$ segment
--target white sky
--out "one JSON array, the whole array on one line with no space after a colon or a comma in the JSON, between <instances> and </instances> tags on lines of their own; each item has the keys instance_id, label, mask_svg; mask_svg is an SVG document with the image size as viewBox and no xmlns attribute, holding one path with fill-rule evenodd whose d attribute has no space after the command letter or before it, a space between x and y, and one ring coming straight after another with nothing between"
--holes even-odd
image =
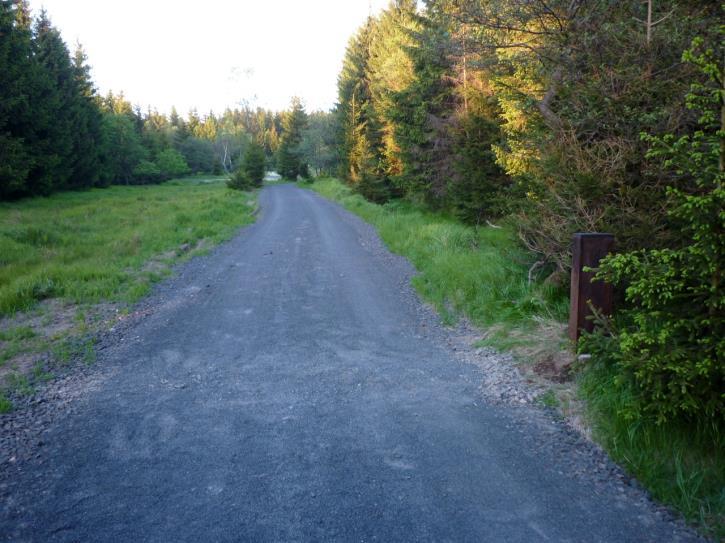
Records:
<instances>
[{"instance_id":1,"label":"white sky","mask_svg":"<svg viewBox=\"0 0 725 543\"><path fill-rule=\"evenodd\" d=\"M336 101L336 82L349 36L364 22L370 11L374 14L387 5L387 0L200 0L30 0L34 16L43 6L73 52L77 39L84 46L96 85L101 93L123 91L130 101L145 108L149 105L167 113L173 104L183 116L194 106L203 114L211 109L220 112L245 100L251 105L278 110L286 108L292 95L301 96L308 110L329 109Z\"/></svg>"}]
</instances>

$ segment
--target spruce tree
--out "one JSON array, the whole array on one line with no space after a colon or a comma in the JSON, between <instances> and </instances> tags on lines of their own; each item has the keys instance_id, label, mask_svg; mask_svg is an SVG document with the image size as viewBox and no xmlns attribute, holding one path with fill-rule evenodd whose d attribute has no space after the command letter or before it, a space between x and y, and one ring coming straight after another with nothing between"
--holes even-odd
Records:
<instances>
[{"instance_id":1,"label":"spruce tree","mask_svg":"<svg viewBox=\"0 0 725 543\"><path fill-rule=\"evenodd\" d=\"M32 146L35 156L34 166L30 173L29 182L32 194L47 194L55 190L66 187L73 170L72 110L74 78L69 52L58 31L52 25L45 11L41 12L34 26L34 38L33 43L34 57L37 62L37 75L34 79L33 91L30 97L30 106L33 112L33 139L28 141Z\"/></svg>"},{"instance_id":2,"label":"spruce tree","mask_svg":"<svg viewBox=\"0 0 725 543\"><path fill-rule=\"evenodd\" d=\"M87 58L82 46L78 43L73 58L73 94L71 107L73 148L72 153L72 170L68 186L76 188L99 185L100 173L100 149L98 143L101 137L101 113L95 101L95 91L90 75L90 69L86 63Z\"/></svg>"},{"instance_id":3,"label":"spruce tree","mask_svg":"<svg viewBox=\"0 0 725 543\"><path fill-rule=\"evenodd\" d=\"M382 148L382 125L373 105L370 75L370 62L371 40L379 22L370 17L367 22L349 42L338 83L338 105L337 112L340 129L340 162L342 175L355 190L374 201L386 201L391 195L391 185L385 170Z\"/></svg>"},{"instance_id":4,"label":"spruce tree","mask_svg":"<svg viewBox=\"0 0 725 543\"><path fill-rule=\"evenodd\" d=\"M284 113L282 119L282 130L278 152L277 161L279 172L284 178L294 180L306 170L306 165L302 163L301 154L299 147L302 141L303 131L307 125L307 115L299 98L293 97L290 110Z\"/></svg>"},{"instance_id":5,"label":"spruce tree","mask_svg":"<svg viewBox=\"0 0 725 543\"><path fill-rule=\"evenodd\" d=\"M28 94L30 67L32 62L31 55L30 28L18 22L18 18L23 16L22 5L18 8L10 0L0 0L0 82L0 200L27 194L27 177L33 165L33 157L25 139L32 127L28 100Z\"/></svg>"},{"instance_id":6,"label":"spruce tree","mask_svg":"<svg viewBox=\"0 0 725 543\"><path fill-rule=\"evenodd\" d=\"M243 164L242 166L250 182L255 186L261 186L264 179L266 163L266 159L263 147L254 141L252 141L247 147L243 160Z\"/></svg>"}]
</instances>

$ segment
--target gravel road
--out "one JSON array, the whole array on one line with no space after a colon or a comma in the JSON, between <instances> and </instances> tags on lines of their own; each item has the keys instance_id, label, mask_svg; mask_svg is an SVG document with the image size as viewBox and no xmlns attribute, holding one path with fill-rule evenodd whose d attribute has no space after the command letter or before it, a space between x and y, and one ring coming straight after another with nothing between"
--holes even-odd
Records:
<instances>
[{"instance_id":1,"label":"gravel road","mask_svg":"<svg viewBox=\"0 0 725 543\"><path fill-rule=\"evenodd\" d=\"M0 418L0 539L11 541L586 541L697 541L697 536L646 496L594 447L549 414L528 403L531 394L497 355L467 349L409 289L412 268L405 260L387 252L371 228L333 203L291 185L264 188L258 221L207 256L191 260L136 308L133 316L100 339L98 363L54 382L16 412Z\"/></svg>"}]
</instances>

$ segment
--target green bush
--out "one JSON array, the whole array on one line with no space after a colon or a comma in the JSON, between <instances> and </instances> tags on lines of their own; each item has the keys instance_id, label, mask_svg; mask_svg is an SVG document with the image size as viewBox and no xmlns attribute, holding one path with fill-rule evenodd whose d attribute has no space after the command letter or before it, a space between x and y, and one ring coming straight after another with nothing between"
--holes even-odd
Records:
<instances>
[{"instance_id":1,"label":"green bush","mask_svg":"<svg viewBox=\"0 0 725 543\"><path fill-rule=\"evenodd\" d=\"M169 179L181 176L186 175L191 171L184 158L179 152L170 148L159 152L156 160L156 164L164 179Z\"/></svg>"},{"instance_id":2,"label":"green bush","mask_svg":"<svg viewBox=\"0 0 725 543\"><path fill-rule=\"evenodd\" d=\"M681 417L723 423L725 393L725 290L722 283L722 272L725 261L725 193L723 189L725 152L722 147L725 132L721 115L723 104L723 71L720 61L723 51L704 48L703 40L697 39L682 58L698 66L707 77L707 83L693 85L687 99L687 107L700 112L699 129L692 134L677 137L670 135L661 138L642 136L652 145L648 157L664 159L664 165L677 173L678 185L668 187L669 217L680 229L679 245L667 249L635 251L608 257L601 264L597 277L625 288L626 308L618 315L617 328L610 339L589 337L581 347L597 352L609 359L619 370L620 378L613 383L626 388L633 381L639 393L628 408L633 418L641 412L655 417L659 423Z\"/></svg>"},{"instance_id":3,"label":"green bush","mask_svg":"<svg viewBox=\"0 0 725 543\"><path fill-rule=\"evenodd\" d=\"M227 187L237 190L251 190L253 186L252 180L251 179L243 167L239 167L239 168L235 170L227 181Z\"/></svg>"},{"instance_id":4,"label":"green bush","mask_svg":"<svg viewBox=\"0 0 725 543\"><path fill-rule=\"evenodd\" d=\"M261 186L262 185L265 173L266 159L263 148L255 142L251 142L248 146L245 152L241 168L245 173L247 178L252 185L257 186Z\"/></svg>"},{"instance_id":5,"label":"green bush","mask_svg":"<svg viewBox=\"0 0 725 543\"><path fill-rule=\"evenodd\" d=\"M161 171L155 163L147 160L142 160L134 167L133 172L134 181L135 180L142 183L147 182L158 182L161 178Z\"/></svg>"}]
</instances>

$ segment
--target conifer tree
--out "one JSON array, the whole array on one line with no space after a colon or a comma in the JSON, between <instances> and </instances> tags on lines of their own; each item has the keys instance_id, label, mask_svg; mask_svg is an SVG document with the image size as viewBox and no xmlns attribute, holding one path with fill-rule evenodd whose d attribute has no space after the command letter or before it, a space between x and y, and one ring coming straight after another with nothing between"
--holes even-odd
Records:
<instances>
[{"instance_id":1,"label":"conifer tree","mask_svg":"<svg viewBox=\"0 0 725 543\"><path fill-rule=\"evenodd\" d=\"M299 146L302 141L302 134L307 125L307 115L300 99L295 96L292 100L290 109L282 115L282 129L277 158L277 163L280 174L285 178L292 180L296 180L298 176L303 174L307 169L306 165L302 163Z\"/></svg>"},{"instance_id":2,"label":"conifer tree","mask_svg":"<svg viewBox=\"0 0 725 543\"><path fill-rule=\"evenodd\" d=\"M73 75L73 98L71 107L73 148L72 149L72 170L68 186L75 188L93 186L98 184L100 176L100 149L98 143L101 136L101 113L94 99L95 91L90 75L90 69L86 63L87 58L82 47L79 43L74 53L72 69Z\"/></svg>"},{"instance_id":3,"label":"conifer tree","mask_svg":"<svg viewBox=\"0 0 725 543\"><path fill-rule=\"evenodd\" d=\"M57 189L65 187L73 171L72 109L74 85L74 77L69 52L58 31L52 25L45 11L41 11L33 30L33 51L38 67L31 97L31 108L33 112L34 137L29 142L35 155L34 166L29 175L29 183L32 194L47 194Z\"/></svg>"},{"instance_id":4,"label":"conifer tree","mask_svg":"<svg viewBox=\"0 0 725 543\"><path fill-rule=\"evenodd\" d=\"M349 42L343 62L343 68L338 80L338 103L337 112L340 129L340 145L339 149L341 173L354 189L373 201L384 201L390 197L390 184L383 171L380 151L381 143L379 125L372 102L369 65L370 61L370 46L373 32L377 21L370 17Z\"/></svg>"},{"instance_id":5,"label":"conifer tree","mask_svg":"<svg viewBox=\"0 0 725 543\"><path fill-rule=\"evenodd\" d=\"M27 177L33 165L33 158L26 141L31 122L28 100L29 77L31 73L31 53L30 30L28 26L18 23L25 15L23 11L24 5L7 0L1 0L0 5L0 80L0 199L19 196L27 191Z\"/></svg>"},{"instance_id":6,"label":"conifer tree","mask_svg":"<svg viewBox=\"0 0 725 543\"><path fill-rule=\"evenodd\" d=\"M263 147L254 140L248 144L243 160L243 164L242 166L250 182L255 186L261 186L263 182L266 168L266 159Z\"/></svg>"}]
</instances>

